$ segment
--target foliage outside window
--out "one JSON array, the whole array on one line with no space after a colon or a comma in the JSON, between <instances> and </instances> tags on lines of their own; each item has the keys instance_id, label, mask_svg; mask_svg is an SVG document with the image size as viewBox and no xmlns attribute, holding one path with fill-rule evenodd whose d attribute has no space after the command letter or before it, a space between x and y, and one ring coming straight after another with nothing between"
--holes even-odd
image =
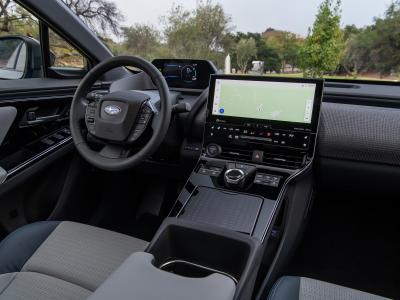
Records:
<instances>
[{"instance_id":1,"label":"foliage outside window","mask_svg":"<svg viewBox=\"0 0 400 300\"><path fill-rule=\"evenodd\" d=\"M65 68L75 68L84 69L86 65L85 58L73 47L62 38L50 29L49 32L49 40L51 56L50 62L51 60L52 67Z\"/></svg>"},{"instance_id":2,"label":"foliage outside window","mask_svg":"<svg viewBox=\"0 0 400 300\"><path fill-rule=\"evenodd\" d=\"M221 4L214 0L199 0L196 8L190 11L183 6L175 6L163 16L154 16L160 20L159 24L139 23L122 25L125 12L120 12L116 0L61 0L78 16L107 44L114 54L138 55L150 60L157 58L180 58L207 59L212 61L223 71L225 58L229 54L232 59L232 71L240 73L260 73L272 76L315 77L322 77L338 79L359 79L400 80L400 0L394 0L383 15L376 17L371 25L359 28L352 24L342 24L342 0L321 0L317 14L307 36L302 36L292 32L270 27L266 19L264 32L239 32L235 30L235 16L228 15ZM10 0L0 0L0 35L18 34L38 38L38 21ZM52 50L56 56L56 66L69 66L82 68L86 64L66 45L64 49L65 42L59 43L56 37L50 36L54 41ZM148 2L141 5L152 5Z\"/></svg>"},{"instance_id":3,"label":"foliage outside window","mask_svg":"<svg viewBox=\"0 0 400 300\"><path fill-rule=\"evenodd\" d=\"M175 6L165 15L160 17L160 26L139 23L121 27L120 34L114 37L105 31L100 34L115 54L139 55L150 60L157 58L187 58L212 60L222 71L225 57L230 54L234 71L241 73L261 73L274 76L313 77L323 77L337 79L363 79L400 80L400 0L394 0L383 16L375 18L372 25L359 28L351 24L342 24L342 0L322 0L312 26L307 36L301 36L295 33L268 27L268 20L266 20L266 30L262 32L236 32L233 22L235 16L227 15L223 7L213 0L200 1L196 9L188 10L181 6ZM119 16L118 8L113 0L101 0L110 4ZM112 21L113 26L121 20L116 18ZM262 69L254 70L255 63ZM83 3L90 0L74 0ZM95 28L95 32L101 32Z\"/></svg>"},{"instance_id":4,"label":"foliage outside window","mask_svg":"<svg viewBox=\"0 0 400 300\"><path fill-rule=\"evenodd\" d=\"M39 21L33 15L17 4L13 1L9 0L0 0L0 36L14 35L18 35L31 37L39 40Z\"/></svg>"},{"instance_id":5,"label":"foliage outside window","mask_svg":"<svg viewBox=\"0 0 400 300\"><path fill-rule=\"evenodd\" d=\"M39 20L22 7L11 0L0 0L0 36L21 36L34 38L38 44L40 39L39 32ZM53 31L49 29L49 40L50 46L52 67L66 67L83 69L86 65L84 57L73 47ZM3 53L3 57L7 57L7 53Z\"/></svg>"}]
</instances>

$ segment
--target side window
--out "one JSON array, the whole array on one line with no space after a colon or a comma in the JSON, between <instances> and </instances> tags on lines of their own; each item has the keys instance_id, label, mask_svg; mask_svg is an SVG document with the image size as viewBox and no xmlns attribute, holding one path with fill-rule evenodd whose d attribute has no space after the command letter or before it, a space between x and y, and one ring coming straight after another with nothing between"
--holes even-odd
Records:
<instances>
[{"instance_id":1,"label":"side window","mask_svg":"<svg viewBox=\"0 0 400 300\"><path fill-rule=\"evenodd\" d=\"M45 76L61 78L79 78L83 76L87 69L87 60L79 51L54 31L48 28L48 35L49 51L45 50L46 56L49 52L50 60L46 59L48 72L44 72L43 59L43 54L40 40L47 40L47 36L41 39L41 32L46 33L46 30L41 31L41 21L23 7L12 0L0 1L0 80L5 79L20 79L39 78Z\"/></svg>"},{"instance_id":2,"label":"side window","mask_svg":"<svg viewBox=\"0 0 400 300\"><path fill-rule=\"evenodd\" d=\"M0 29L0 79L12 79L35 78L42 76L42 68L41 49L39 39L39 21L37 18L13 1L2 1L0 13L1 24Z\"/></svg>"},{"instance_id":3,"label":"side window","mask_svg":"<svg viewBox=\"0 0 400 300\"><path fill-rule=\"evenodd\" d=\"M84 56L77 50L57 34L53 30L49 29L49 34L50 56L50 61L51 67L58 68L65 68L80 69L82 70L86 68L86 60Z\"/></svg>"}]
</instances>

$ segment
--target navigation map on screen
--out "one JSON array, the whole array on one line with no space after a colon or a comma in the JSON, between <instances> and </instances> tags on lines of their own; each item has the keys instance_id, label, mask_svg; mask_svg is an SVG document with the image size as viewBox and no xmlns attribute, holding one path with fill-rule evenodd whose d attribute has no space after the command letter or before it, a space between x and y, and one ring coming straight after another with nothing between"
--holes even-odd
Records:
<instances>
[{"instance_id":1,"label":"navigation map on screen","mask_svg":"<svg viewBox=\"0 0 400 300\"><path fill-rule=\"evenodd\" d=\"M221 79L216 79L212 111L213 116L214 115L271 120L311 124L311 122L314 100L316 89L316 84L312 83L282 82Z\"/></svg>"}]
</instances>

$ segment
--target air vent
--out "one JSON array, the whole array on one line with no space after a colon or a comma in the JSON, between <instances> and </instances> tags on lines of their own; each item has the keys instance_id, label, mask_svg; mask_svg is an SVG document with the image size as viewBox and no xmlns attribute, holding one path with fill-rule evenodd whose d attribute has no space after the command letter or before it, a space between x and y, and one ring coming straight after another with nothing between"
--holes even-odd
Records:
<instances>
[{"instance_id":1,"label":"air vent","mask_svg":"<svg viewBox=\"0 0 400 300\"><path fill-rule=\"evenodd\" d=\"M264 156L263 163L267 165L283 167L294 169L300 167L304 164L305 156L306 155L289 155L283 154L285 155L274 153L264 152Z\"/></svg>"},{"instance_id":2,"label":"air vent","mask_svg":"<svg viewBox=\"0 0 400 300\"><path fill-rule=\"evenodd\" d=\"M282 153L282 151L277 152L269 151L265 151L262 164L271 166L287 168L291 169L295 169L300 167L304 164L305 156L304 154L291 154ZM223 148L219 158L230 160L252 163L252 150L247 150L231 148Z\"/></svg>"},{"instance_id":3,"label":"air vent","mask_svg":"<svg viewBox=\"0 0 400 300\"><path fill-rule=\"evenodd\" d=\"M237 160L244 161L248 162L252 160L252 151L248 150L239 149L229 148L223 148L221 153L219 157L224 159L231 160Z\"/></svg>"},{"instance_id":4,"label":"air vent","mask_svg":"<svg viewBox=\"0 0 400 300\"><path fill-rule=\"evenodd\" d=\"M360 87L361 86L352 84L336 83L325 83L324 87L327 88L333 88L350 89L359 89Z\"/></svg>"}]
</instances>

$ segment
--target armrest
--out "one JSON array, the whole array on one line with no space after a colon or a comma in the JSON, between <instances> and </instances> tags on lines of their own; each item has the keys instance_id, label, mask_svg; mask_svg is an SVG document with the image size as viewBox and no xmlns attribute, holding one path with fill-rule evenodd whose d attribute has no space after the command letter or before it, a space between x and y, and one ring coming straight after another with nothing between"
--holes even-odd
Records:
<instances>
[{"instance_id":1,"label":"armrest","mask_svg":"<svg viewBox=\"0 0 400 300\"><path fill-rule=\"evenodd\" d=\"M233 299L235 292L235 283L229 277L215 273L203 278L189 278L173 274L156 268L153 264L154 256L148 253L140 252L131 255L87 300L107 300L111 299L118 300L157 300L161 299L168 300L201 300L205 299L214 300L229 300Z\"/></svg>"}]
</instances>

